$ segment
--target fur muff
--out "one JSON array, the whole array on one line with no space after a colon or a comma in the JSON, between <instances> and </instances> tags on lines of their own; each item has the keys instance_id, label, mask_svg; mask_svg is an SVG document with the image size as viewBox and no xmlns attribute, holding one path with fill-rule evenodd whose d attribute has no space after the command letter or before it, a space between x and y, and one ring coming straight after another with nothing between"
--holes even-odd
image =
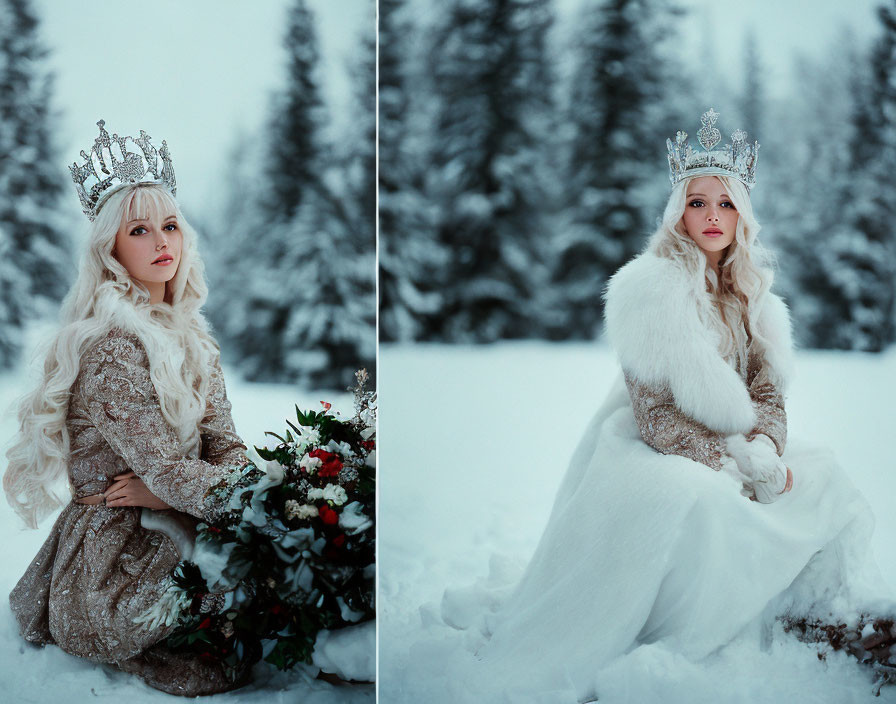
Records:
<instances>
[{"instance_id":1,"label":"fur muff","mask_svg":"<svg viewBox=\"0 0 896 704\"><path fill-rule=\"evenodd\" d=\"M624 370L644 384L669 387L681 411L709 428L725 434L749 433L757 420L745 382L720 354L720 334L703 322L698 309L712 304L702 278L694 279L672 260L646 252L629 261L610 278L605 293L605 332ZM792 355L791 326L787 307L779 297L769 292L761 303L755 331L764 342L763 354L770 380L783 391L790 376Z\"/></svg>"}]
</instances>

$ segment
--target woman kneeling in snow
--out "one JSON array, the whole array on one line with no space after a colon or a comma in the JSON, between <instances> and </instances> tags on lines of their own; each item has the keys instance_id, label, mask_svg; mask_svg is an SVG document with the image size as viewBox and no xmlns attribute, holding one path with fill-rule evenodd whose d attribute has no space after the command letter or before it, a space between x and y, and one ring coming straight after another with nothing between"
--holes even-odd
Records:
<instances>
[{"instance_id":1,"label":"woman kneeling in snow","mask_svg":"<svg viewBox=\"0 0 896 704\"><path fill-rule=\"evenodd\" d=\"M491 637L478 654L493 675L503 668L521 692L578 689L580 698L594 695L593 672L640 645L657 642L694 660L720 648L754 620L782 618L788 628L798 624L808 640L826 635L862 657L869 655L885 678L891 671L892 620L873 620L857 609L874 610L874 603L859 587L879 589L877 568L867 557L871 529L867 504L825 449L788 441L784 397L791 370L791 328L786 304L769 290L772 280L750 203L758 146L738 130L725 150L712 150L722 136L713 127L717 114L706 112L699 135L703 150L692 150L683 131L668 143L673 188L661 222L644 251L613 275L606 292L606 332L623 370L580 443L556 498L549 522L522 580L494 618Z\"/></svg>"},{"instance_id":2,"label":"woman kneeling in snow","mask_svg":"<svg viewBox=\"0 0 896 704\"><path fill-rule=\"evenodd\" d=\"M157 602L174 567L191 547L197 519L212 523L224 508L210 490L228 477L234 467L244 464L245 447L235 432L219 362L219 352L200 311L207 291L193 233L174 199L175 181L166 144L156 151L144 134L135 141L143 153L126 151L126 139L110 138L100 121L101 132L84 165L71 167L82 203L92 223L86 257L61 312L63 324L50 347L39 387L20 404L20 433L10 452L3 485L10 503L31 528L61 503L50 491L51 484L67 475L72 493L40 551L10 595L11 606L25 640L40 644L54 643L67 652L141 675L153 687L179 695L211 694L246 684L248 670L229 678L220 665L169 651L162 642L177 624L152 628L139 619ZM147 180L137 181L133 166L145 158ZM106 162L116 174L104 179L97 167ZM83 186L89 176L99 180L89 192ZM122 152L110 155L113 140Z\"/></svg>"}]
</instances>

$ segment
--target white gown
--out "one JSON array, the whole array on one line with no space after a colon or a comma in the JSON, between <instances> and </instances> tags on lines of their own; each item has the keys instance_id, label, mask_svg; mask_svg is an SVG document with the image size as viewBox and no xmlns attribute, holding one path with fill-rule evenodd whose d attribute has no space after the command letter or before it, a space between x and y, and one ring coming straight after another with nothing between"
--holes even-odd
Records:
<instances>
[{"instance_id":1,"label":"white gown","mask_svg":"<svg viewBox=\"0 0 896 704\"><path fill-rule=\"evenodd\" d=\"M762 411L741 375L720 357L717 337L700 321L697 308L709 294L693 286L670 262L644 253L614 275L607 294L607 331L625 372L675 398L675 404L656 405L681 426L673 442L662 447L651 437L657 417L638 418L621 373L578 445L555 500L545 532L521 580L509 595L497 593L477 624L487 639L474 646L477 665L466 672L477 701L578 702L600 695L598 669L645 644L657 643L691 661L698 661L730 641L751 624L770 624L782 614L845 618L863 608L881 608L882 579L869 553L873 521L868 504L825 448L797 438L775 438L794 477L793 490L771 505L746 500L732 477L693 459L733 432L746 434L762 425ZM762 354L764 378L773 390L786 388L791 352L789 316L781 300L768 293L768 304L751 326L763 343L754 349ZM447 590L441 616L451 623L454 592Z\"/></svg>"},{"instance_id":2,"label":"white gown","mask_svg":"<svg viewBox=\"0 0 896 704\"><path fill-rule=\"evenodd\" d=\"M491 682L502 681L510 688L533 693L600 691L592 675L611 660L641 645L657 641L695 661L724 645L755 619L770 619L787 611L824 614L829 608L842 616L861 605L873 604L877 575L867 556L873 523L867 503L825 449L791 440L782 458L795 476L794 490L772 505L745 500L730 477L681 456L658 454L642 440L621 376L609 398L595 417L577 449L557 497L548 526L519 585L488 625L494 632L477 654Z\"/></svg>"}]
</instances>

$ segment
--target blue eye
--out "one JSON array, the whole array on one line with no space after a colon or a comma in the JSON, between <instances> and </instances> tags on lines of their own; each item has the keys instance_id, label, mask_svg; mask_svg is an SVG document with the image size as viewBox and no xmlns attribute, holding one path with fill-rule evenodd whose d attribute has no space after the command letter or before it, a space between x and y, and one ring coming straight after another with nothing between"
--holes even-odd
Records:
<instances>
[{"instance_id":1,"label":"blue eye","mask_svg":"<svg viewBox=\"0 0 896 704\"><path fill-rule=\"evenodd\" d=\"M702 207L704 204L702 200L697 199L690 202L689 205L693 207Z\"/></svg>"},{"instance_id":2,"label":"blue eye","mask_svg":"<svg viewBox=\"0 0 896 704\"><path fill-rule=\"evenodd\" d=\"M171 228L171 232L177 229L177 223L170 223L168 224L162 229L166 229Z\"/></svg>"},{"instance_id":3,"label":"blue eye","mask_svg":"<svg viewBox=\"0 0 896 704\"><path fill-rule=\"evenodd\" d=\"M142 226L138 226L132 230L130 234L133 236L139 235L143 234L146 230L147 229ZM137 232L139 231L144 231L142 232Z\"/></svg>"}]
</instances>

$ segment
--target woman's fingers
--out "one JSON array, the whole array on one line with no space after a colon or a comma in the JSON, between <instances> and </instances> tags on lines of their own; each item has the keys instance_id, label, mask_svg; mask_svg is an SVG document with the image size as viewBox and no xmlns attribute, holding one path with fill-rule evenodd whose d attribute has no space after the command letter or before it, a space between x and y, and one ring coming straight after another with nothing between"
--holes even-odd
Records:
<instances>
[{"instance_id":1,"label":"woman's fingers","mask_svg":"<svg viewBox=\"0 0 896 704\"><path fill-rule=\"evenodd\" d=\"M111 496L116 494L120 494L129 485L130 479L123 479L113 483L108 487L106 489L103 494L107 499Z\"/></svg>"},{"instance_id":2,"label":"woman's fingers","mask_svg":"<svg viewBox=\"0 0 896 704\"><path fill-rule=\"evenodd\" d=\"M106 506L119 507L146 507L156 509L164 509L171 508L168 504L151 493L140 478L131 472L115 476L118 481L114 482L104 493Z\"/></svg>"},{"instance_id":3,"label":"woman's fingers","mask_svg":"<svg viewBox=\"0 0 896 704\"><path fill-rule=\"evenodd\" d=\"M103 494L107 496L111 493L115 492L122 489L128 485L128 480L121 480L115 482L107 487Z\"/></svg>"},{"instance_id":4,"label":"woman's fingers","mask_svg":"<svg viewBox=\"0 0 896 704\"><path fill-rule=\"evenodd\" d=\"M788 492L792 489L793 481L793 476L791 470L785 466L786 470L786 474L785 487L778 493L783 494Z\"/></svg>"},{"instance_id":5,"label":"woman's fingers","mask_svg":"<svg viewBox=\"0 0 896 704\"><path fill-rule=\"evenodd\" d=\"M127 495L126 487L120 487L114 491L110 491L104 492L107 506L111 500L119 499Z\"/></svg>"},{"instance_id":6,"label":"woman's fingers","mask_svg":"<svg viewBox=\"0 0 896 704\"><path fill-rule=\"evenodd\" d=\"M136 477L135 473L129 471L129 472L115 476L116 481L111 484L103 493L107 500L107 506L108 504L108 500L114 495L120 495L122 490L129 485L130 482L135 480L139 483L140 479Z\"/></svg>"}]
</instances>

